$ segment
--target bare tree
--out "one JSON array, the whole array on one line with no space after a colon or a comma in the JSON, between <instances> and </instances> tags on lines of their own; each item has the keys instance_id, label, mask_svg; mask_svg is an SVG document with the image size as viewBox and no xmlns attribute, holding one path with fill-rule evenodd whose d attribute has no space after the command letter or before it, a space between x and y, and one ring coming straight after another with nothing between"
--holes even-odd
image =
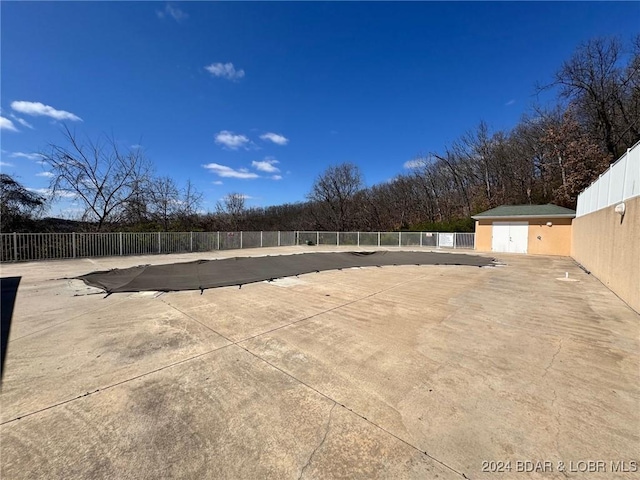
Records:
<instances>
[{"instance_id":1,"label":"bare tree","mask_svg":"<svg viewBox=\"0 0 640 480\"><path fill-rule=\"evenodd\" d=\"M102 230L106 223L120 221L128 202L136 197L149 175L150 164L139 149L123 150L112 137L108 137L92 140L80 141L68 127L64 126L63 133L66 145L50 144L50 151L43 154L43 158L51 167L52 176L50 187L54 196L61 193L71 193L84 204L83 220L95 222L97 231Z\"/></svg>"},{"instance_id":2,"label":"bare tree","mask_svg":"<svg viewBox=\"0 0 640 480\"><path fill-rule=\"evenodd\" d=\"M186 183L185 187L181 190L177 204L175 215L180 228L185 229L192 229L196 223L199 211L202 205L203 198L203 194L197 190L197 189L190 179Z\"/></svg>"},{"instance_id":3,"label":"bare tree","mask_svg":"<svg viewBox=\"0 0 640 480\"><path fill-rule=\"evenodd\" d=\"M119 220L132 226L142 227L154 220L152 218L153 214L151 193L152 185L152 178L142 178L137 181L133 188L133 193L123 205L122 211L119 215Z\"/></svg>"},{"instance_id":4,"label":"bare tree","mask_svg":"<svg viewBox=\"0 0 640 480\"><path fill-rule=\"evenodd\" d=\"M203 194L197 190L197 189L189 178L181 194L179 214L182 216L192 216L197 214L202 205Z\"/></svg>"},{"instance_id":5,"label":"bare tree","mask_svg":"<svg viewBox=\"0 0 640 480\"><path fill-rule=\"evenodd\" d=\"M589 137L573 115L570 109L566 111L561 124L547 129L545 136L541 139L551 168L555 168L559 171L561 183L554 188L553 197L554 202L564 206L575 208L578 194L592 183L601 173L605 171L611 160L611 155Z\"/></svg>"},{"instance_id":6,"label":"bare tree","mask_svg":"<svg viewBox=\"0 0 640 480\"><path fill-rule=\"evenodd\" d=\"M152 214L155 221L159 223L164 231L168 231L170 222L176 215L179 209L179 191L174 181L171 177L166 176L156 178L151 181L150 195Z\"/></svg>"},{"instance_id":7,"label":"bare tree","mask_svg":"<svg viewBox=\"0 0 640 480\"><path fill-rule=\"evenodd\" d=\"M634 144L640 137L640 118L638 108L640 65L638 58L640 54L640 40L636 39L631 58L626 68L624 64L623 45L618 38L596 38L588 41L580 46L569 60L565 62L555 75L555 81L543 88L558 86L562 97L568 99L570 104L574 107L581 122L589 127L598 137L604 148L615 158L625 149Z\"/></svg>"},{"instance_id":8,"label":"bare tree","mask_svg":"<svg viewBox=\"0 0 640 480\"><path fill-rule=\"evenodd\" d=\"M362 189L363 185L362 174L356 165L349 163L345 163L330 167L316 179L307 198L312 202L312 213L319 227L328 230L344 231L354 226L356 214L355 204L354 200L358 191Z\"/></svg>"},{"instance_id":9,"label":"bare tree","mask_svg":"<svg viewBox=\"0 0 640 480\"><path fill-rule=\"evenodd\" d=\"M230 230L235 231L240 229L241 224L246 212L246 195L235 192L227 195L220 201L217 202L216 209L218 215L223 219L224 223Z\"/></svg>"}]
</instances>

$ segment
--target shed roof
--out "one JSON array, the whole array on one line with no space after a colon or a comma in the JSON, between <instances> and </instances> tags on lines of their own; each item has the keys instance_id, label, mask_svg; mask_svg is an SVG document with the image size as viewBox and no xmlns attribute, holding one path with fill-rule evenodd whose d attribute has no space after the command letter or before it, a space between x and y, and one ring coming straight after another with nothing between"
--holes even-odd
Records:
<instances>
[{"instance_id":1,"label":"shed roof","mask_svg":"<svg viewBox=\"0 0 640 480\"><path fill-rule=\"evenodd\" d=\"M531 218L574 218L576 213L574 210L552 204L544 205L504 205L479 213L471 218L478 220L483 219L504 218L508 217Z\"/></svg>"}]
</instances>

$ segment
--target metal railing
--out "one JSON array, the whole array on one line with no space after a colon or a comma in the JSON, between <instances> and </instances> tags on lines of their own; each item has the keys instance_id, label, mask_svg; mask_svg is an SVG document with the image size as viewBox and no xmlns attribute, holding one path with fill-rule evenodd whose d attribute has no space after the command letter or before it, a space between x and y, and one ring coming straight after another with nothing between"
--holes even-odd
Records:
<instances>
[{"instance_id":1,"label":"metal railing","mask_svg":"<svg viewBox=\"0 0 640 480\"><path fill-rule=\"evenodd\" d=\"M297 236L297 244L303 244L308 243L320 245L347 246L367 246L390 247L413 246L443 248L456 248L473 249L475 244L475 233L416 232L331 232L309 231L298 231Z\"/></svg>"},{"instance_id":2,"label":"metal railing","mask_svg":"<svg viewBox=\"0 0 640 480\"><path fill-rule=\"evenodd\" d=\"M385 247L402 246L430 247L434 248L473 249L475 244L475 233L413 232L356 232L284 231L240 232L170 232L136 233L121 232L109 233L0 233L0 262L8 262L113 256L201 252L218 250L302 245L306 244L362 247L373 246Z\"/></svg>"}]
</instances>

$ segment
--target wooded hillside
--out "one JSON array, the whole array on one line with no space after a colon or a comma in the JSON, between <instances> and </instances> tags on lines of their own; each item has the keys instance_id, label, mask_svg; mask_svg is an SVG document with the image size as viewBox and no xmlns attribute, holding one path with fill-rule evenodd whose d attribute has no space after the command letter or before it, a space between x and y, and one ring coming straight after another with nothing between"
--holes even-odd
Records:
<instances>
[{"instance_id":1,"label":"wooded hillside","mask_svg":"<svg viewBox=\"0 0 640 480\"><path fill-rule=\"evenodd\" d=\"M75 225L78 229L102 231L119 229L143 231L158 230L315 230L364 231L409 229L467 231L474 229L470 215L503 204L540 204L549 202L575 209L577 195L626 150L640 140L640 40L640 35L627 44L616 38L596 38L582 45L561 65L550 82L536 87L537 91L551 90L557 93L555 104L533 107L512 129L492 131L486 122L467 132L442 151L419 154L409 163L410 169L388 182L366 187L360 167L353 164L336 164L317 177L304 202L260 208L246 208L243 194L230 194L210 213L200 214L202 195L189 183L181 188L169 177L154 178L150 162L138 151L120 151L115 140L81 143L71 131L65 130L64 144L54 144L43 155L53 174L51 188L53 194L73 195L84 206L84 214ZM2 191L2 231L53 231L61 225L55 220L34 220L46 199L29 193L13 179L3 174Z\"/></svg>"}]
</instances>

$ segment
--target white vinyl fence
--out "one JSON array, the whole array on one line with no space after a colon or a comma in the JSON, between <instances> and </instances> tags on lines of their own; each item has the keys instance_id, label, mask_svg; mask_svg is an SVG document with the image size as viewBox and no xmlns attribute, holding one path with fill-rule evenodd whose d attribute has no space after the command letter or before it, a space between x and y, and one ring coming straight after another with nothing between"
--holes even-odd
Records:
<instances>
[{"instance_id":1,"label":"white vinyl fence","mask_svg":"<svg viewBox=\"0 0 640 480\"><path fill-rule=\"evenodd\" d=\"M593 183L579 195L577 200L576 217L582 216L621 202L627 199L640 195L640 141L630 149Z\"/></svg>"},{"instance_id":2,"label":"white vinyl fence","mask_svg":"<svg viewBox=\"0 0 640 480\"><path fill-rule=\"evenodd\" d=\"M302 245L369 246L391 247L410 246L461 249L473 249L475 244L475 233L405 232L333 232L271 231L257 232L175 232L135 233L118 232L111 233L0 233L0 261L4 262L112 256L200 252L219 250Z\"/></svg>"}]
</instances>

